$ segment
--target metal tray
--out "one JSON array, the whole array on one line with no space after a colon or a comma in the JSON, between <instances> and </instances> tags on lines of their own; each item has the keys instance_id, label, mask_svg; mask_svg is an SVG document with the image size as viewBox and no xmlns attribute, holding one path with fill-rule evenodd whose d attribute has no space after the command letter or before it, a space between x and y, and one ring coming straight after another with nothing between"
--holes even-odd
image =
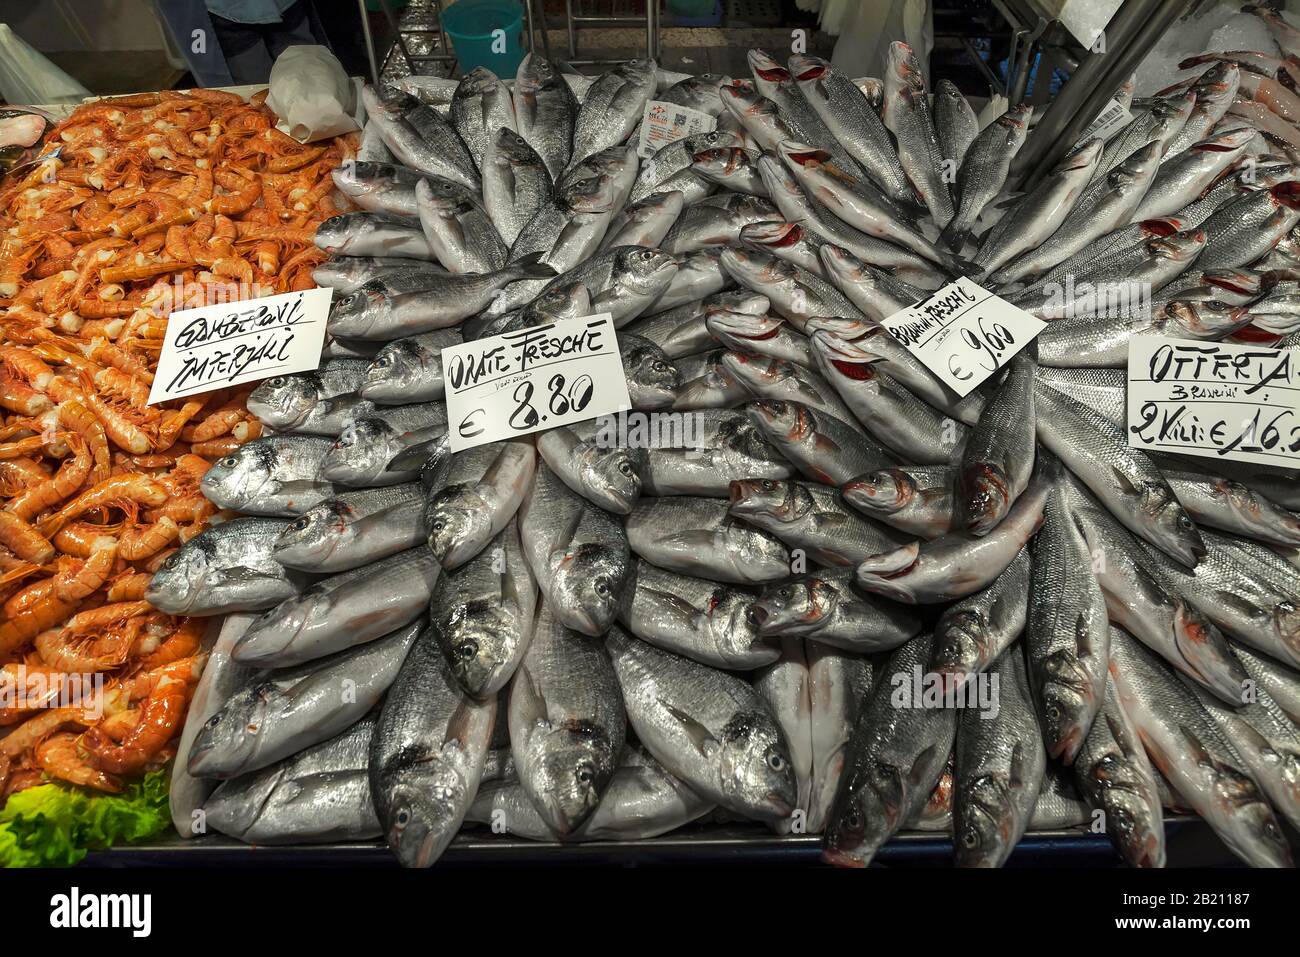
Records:
<instances>
[{"instance_id":1,"label":"metal tray","mask_svg":"<svg viewBox=\"0 0 1300 957\"><path fill-rule=\"evenodd\" d=\"M804 866L820 864L821 840L819 835L776 835L757 825L699 825L646 841L566 844L530 841L477 829L458 834L437 866L636 866L685 865ZM397 866L392 853L380 842L279 846L249 846L219 834L186 841L174 836L145 844L118 847L89 854L84 865L101 867ZM1123 867L1107 838L1077 828L1029 833L1021 841L1009 862L1011 866ZM1193 817L1172 817L1166 821L1169 866L1233 866L1237 863L1202 821ZM937 832L907 832L890 841L875 858L881 865L921 867L950 866L953 855L950 835Z\"/></svg>"}]
</instances>

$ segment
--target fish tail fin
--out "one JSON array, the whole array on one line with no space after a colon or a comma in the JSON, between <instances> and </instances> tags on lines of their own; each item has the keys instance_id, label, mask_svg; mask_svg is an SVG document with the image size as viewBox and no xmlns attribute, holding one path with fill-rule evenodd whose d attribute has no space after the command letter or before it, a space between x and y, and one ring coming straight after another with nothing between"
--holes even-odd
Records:
<instances>
[{"instance_id":1,"label":"fish tail fin","mask_svg":"<svg viewBox=\"0 0 1300 957\"><path fill-rule=\"evenodd\" d=\"M539 251L524 256L511 265L520 270L523 276L531 278L549 278L558 274L556 269L548 263L542 261L543 252Z\"/></svg>"}]
</instances>

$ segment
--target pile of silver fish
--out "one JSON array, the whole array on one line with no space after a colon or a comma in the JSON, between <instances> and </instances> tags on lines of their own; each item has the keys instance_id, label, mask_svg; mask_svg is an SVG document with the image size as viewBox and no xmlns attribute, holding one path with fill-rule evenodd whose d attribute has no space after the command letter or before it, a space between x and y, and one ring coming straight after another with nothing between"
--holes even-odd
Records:
<instances>
[{"instance_id":1,"label":"pile of silver fish","mask_svg":"<svg viewBox=\"0 0 1300 957\"><path fill-rule=\"evenodd\" d=\"M173 784L173 810L185 832L199 807L208 827L257 844L384 838L404 865L429 866L467 824L546 841L643 840L701 820L756 820L784 833L822 833L826 861L862 867L900 829L950 831L957 865L1001 866L1027 829L1082 826L1106 832L1129 865L1162 866L1165 810L1199 813L1237 856L1256 866L1291 863L1279 819L1300 822L1300 484L1290 471L1131 450L1124 435L1126 342L1142 334L1300 342L1300 191L1289 61L1250 53L1207 56L1194 78L1145 101L1116 90L1135 118L1107 139L1084 142L1028 191L1006 178L1028 131L1030 108L1016 107L982 127L962 94L944 82L930 99L910 49L895 42L882 80L850 81L817 57L750 55L753 78L692 77L661 90L654 62L634 61L597 77L579 102L554 64L529 55L510 88L482 68L461 79L447 114L404 93L368 88L364 157L334 175L360 209L323 223L316 242L335 255L315 276L337 290L321 369L261 383L249 403L269 432L211 467L202 489L217 505L243 513L187 542L156 574L148 598L167 613L229 614L192 707ZM633 411L451 454L439 350L452 343L601 311L615 317ZM1044 333L972 394L959 399L880 326L881 320L958 275L970 276L1050 322ZM673 142L642 162L633 145L649 97L709 112L718 129ZM1114 317L1052 294L1063 281L1146 283L1151 307Z\"/></svg>"}]
</instances>

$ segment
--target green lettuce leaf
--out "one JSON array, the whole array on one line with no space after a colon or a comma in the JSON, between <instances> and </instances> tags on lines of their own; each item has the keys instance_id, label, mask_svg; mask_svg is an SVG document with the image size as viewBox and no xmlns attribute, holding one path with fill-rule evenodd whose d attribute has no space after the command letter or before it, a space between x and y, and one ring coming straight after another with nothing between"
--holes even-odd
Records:
<instances>
[{"instance_id":1,"label":"green lettuce leaf","mask_svg":"<svg viewBox=\"0 0 1300 957\"><path fill-rule=\"evenodd\" d=\"M13 795L0 812L0 867L70 866L82 861L88 850L146 840L165 832L171 824L168 802L168 778L166 768L149 773L117 795L93 793L54 783L31 788Z\"/></svg>"}]
</instances>

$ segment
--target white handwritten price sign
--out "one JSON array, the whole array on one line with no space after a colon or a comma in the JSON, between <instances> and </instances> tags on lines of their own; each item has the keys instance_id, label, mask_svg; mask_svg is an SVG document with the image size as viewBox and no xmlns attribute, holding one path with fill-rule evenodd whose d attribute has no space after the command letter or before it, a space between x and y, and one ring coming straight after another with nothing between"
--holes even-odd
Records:
<instances>
[{"instance_id":1,"label":"white handwritten price sign","mask_svg":"<svg viewBox=\"0 0 1300 957\"><path fill-rule=\"evenodd\" d=\"M651 157L665 145L689 136L712 131L716 128L716 118L707 113L683 106L663 101L651 100L645 104L638 142L638 155L644 159Z\"/></svg>"},{"instance_id":2,"label":"white handwritten price sign","mask_svg":"<svg viewBox=\"0 0 1300 957\"><path fill-rule=\"evenodd\" d=\"M148 403L152 404L273 376L313 370L319 367L332 289L316 288L272 296L171 312Z\"/></svg>"},{"instance_id":3,"label":"white handwritten price sign","mask_svg":"<svg viewBox=\"0 0 1300 957\"><path fill-rule=\"evenodd\" d=\"M605 314L566 320L459 344L442 350L451 451L456 452L487 443L586 420L631 407L631 403L611 315Z\"/></svg>"},{"instance_id":4,"label":"white handwritten price sign","mask_svg":"<svg viewBox=\"0 0 1300 957\"><path fill-rule=\"evenodd\" d=\"M984 289L969 279L962 277L938 290L925 299L887 318L883 324L886 329L959 396L965 396L1004 365L1045 328L1045 323Z\"/></svg>"},{"instance_id":5,"label":"white handwritten price sign","mask_svg":"<svg viewBox=\"0 0 1300 957\"><path fill-rule=\"evenodd\" d=\"M1128 374L1129 446L1200 456L1300 468L1300 351L1142 335L1130 340Z\"/></svg>"}]
</instances>

